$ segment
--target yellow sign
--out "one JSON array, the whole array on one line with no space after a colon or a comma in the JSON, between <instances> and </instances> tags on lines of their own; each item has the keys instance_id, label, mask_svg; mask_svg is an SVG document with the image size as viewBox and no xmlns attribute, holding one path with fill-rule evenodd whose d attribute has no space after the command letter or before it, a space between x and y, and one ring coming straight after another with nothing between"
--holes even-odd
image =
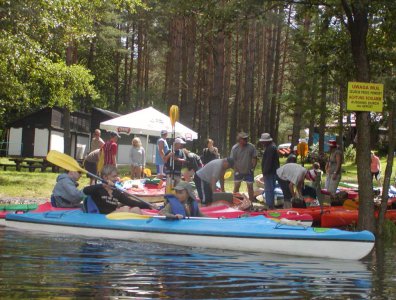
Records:
<instances>
[{"instance_id":1,"label":"yellow sign","mask_svg":"<svg viewBox=\"0 0 396 300\"><path fill-rule=\"evenodd\" d=\"M350 111L365 111L382 112L383 108L383 84L368 83L360 82L348 82L348 87L347 110Z\"/></svg>"}]
</instances>

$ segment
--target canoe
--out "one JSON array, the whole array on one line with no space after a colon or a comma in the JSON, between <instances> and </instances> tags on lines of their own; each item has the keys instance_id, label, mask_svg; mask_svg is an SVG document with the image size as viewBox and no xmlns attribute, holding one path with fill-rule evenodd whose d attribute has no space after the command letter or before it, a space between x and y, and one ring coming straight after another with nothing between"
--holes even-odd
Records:
<instances>
[{"instance_id":1,"label":"canoe","mask_svg":"<svg viewBox=\"0 0 396 300\"><path fill-rule=\"evenodd\" d=\"M330 228L348 226L348 225L357 224L358 220L358 210L347 210L343 210L333 211L325 213L321 216L321 226ZM396 222L396 210L392 209L393 210L387 210L385 214L385 218L392 221L392 222ZM375 211L375 218L378 218L378 211Z\"/></svg>"},{"instance_id":2,"label":"canoe","mask_svg":"<svg viewBox=\"0 0 396 300\"><path fill-rule=\"evenodd\" d=\"M374 235L369 231L354 232L332 229L314 228L281 224L261 216L247 218L225 219L194 219L170 220L155 218L141 219L114 220L100 214L88 214L78 210L37 213L14 214L6 216L6 226L23 230L30 230L62 234L67 234L96 237L162 243L185 246L213 248L228 250L260 252L313 257L351 259L357 260L363 258L372 250L375 240Z\"/></svg>"}]
</instances>

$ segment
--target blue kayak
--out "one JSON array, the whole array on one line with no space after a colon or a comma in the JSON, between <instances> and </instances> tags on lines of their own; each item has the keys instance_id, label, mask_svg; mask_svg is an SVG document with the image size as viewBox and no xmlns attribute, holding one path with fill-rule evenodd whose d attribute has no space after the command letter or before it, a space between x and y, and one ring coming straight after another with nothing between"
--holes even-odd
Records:
<instances>
[{"instance_id":1,"label":"blue kayak","mask_svg":"<svg viewBox=\"0 0 396 300\"><path fill-rule=\"evenodd\" d=\"M232 219L213 219L203 218L176 220L170 220L151 217L140 219L133 217L129 219L109 219L106 215L85 213L80 210L70 210L39 213L11 214L6 216L6 226L27 230L32 230L56 233L74 234L92 237L123 239L134 241L145 241L189 246L215 248L231 250L260 252L303 256L346 259L360 259L367 255L373 248L375 239L373 234L368 231L354 232L335 229L316 228L291 225L273 221L262 216Z\"/></svg>"}]
</instances>

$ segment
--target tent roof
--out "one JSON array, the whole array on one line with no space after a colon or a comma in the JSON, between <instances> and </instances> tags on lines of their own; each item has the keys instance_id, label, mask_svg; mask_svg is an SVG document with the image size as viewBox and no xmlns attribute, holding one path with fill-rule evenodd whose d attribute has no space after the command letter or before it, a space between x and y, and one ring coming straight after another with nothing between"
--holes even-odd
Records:
<instances>
[{"instance_id":1,"label":"tent roof","mask_svg":"<svg viewBox=\"0 0 396 300\"><path fill-rule=\"evenodd\" d=\"M100 123L100 128L109 131L115 131L124 134L140 134L145 135L160 136L160 131L166 129L170 134L172 131L170 117L162 113L152 107L149 107L144 109L125 115ZM184 138L187 140L197 139L198 137L196 132L176 121L175 128L176 136Z\"/></svg>"}]
</instances>

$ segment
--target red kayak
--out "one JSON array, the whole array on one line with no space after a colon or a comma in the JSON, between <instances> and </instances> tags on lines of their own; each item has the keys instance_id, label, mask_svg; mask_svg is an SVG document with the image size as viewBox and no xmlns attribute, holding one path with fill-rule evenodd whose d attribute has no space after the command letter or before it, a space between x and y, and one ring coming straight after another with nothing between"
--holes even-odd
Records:
<instances>
[{"instance_id":1,"label":"red kayak","mask_svg":"<svg viewBox=\"0 0 396 300\"><path fill-rule=\"evenodd\" d=\"M341 227L350 225L358 223L358 210L339 210L337 211L333 211L323 214L321 218L321 227ZM395 209L391 210L386 210L385 218L390 220L396 224L396 210ZM378 218L378 211L375 211L375 218Z\"/></svg>"}]
</instances>

